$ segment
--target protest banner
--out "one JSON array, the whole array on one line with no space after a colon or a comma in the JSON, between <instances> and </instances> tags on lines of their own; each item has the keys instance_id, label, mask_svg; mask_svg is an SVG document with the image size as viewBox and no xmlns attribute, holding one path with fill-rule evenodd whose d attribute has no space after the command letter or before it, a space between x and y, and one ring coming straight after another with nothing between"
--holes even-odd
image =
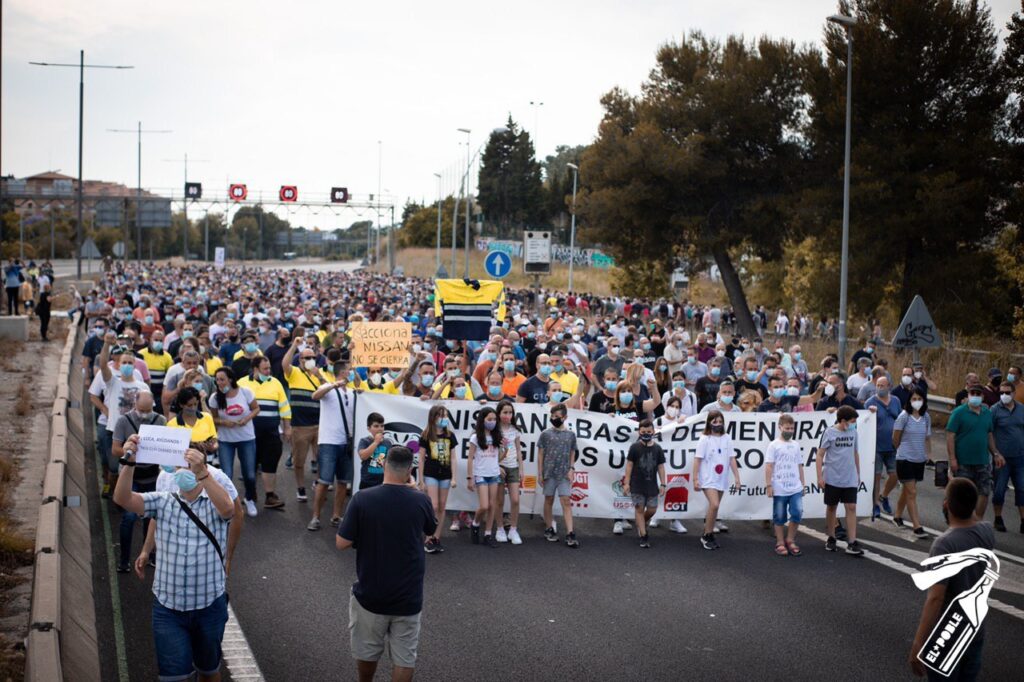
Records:
<instances>
[{"instance_id":1,"label":"protest banner","mask_svg":"<svg viewBox=\"0 0 1024 682\"><path fill-rule=\"evenodd\" d=\"M350 344L351 366L364 367L403 368L409 365L409 348L411 341L412 324L404 322L356 322L350 328L351 339Z\"/></svg>"},{"instance_id":2,"label":"protest banner","mask_svg":"<svg viewBox=\"0 0 1024 682\"><path fill-rule=\"evenodd\" d=\"M579 454L572 482L572 512L582 517L611 518L631 518L632 502L623 492L623 479L628 449L639 438L636 423L626 418L586 411L569 410L567 426L576 433ZM777 430L778 414L734 413L726 414L726 431L733 441L741 478L740 485L733 485L723 498L720 519L759 520L772 518L772 501L766 494L764 455ZM694 455L707 415L697 415L680 424L656 424L655 438L665 451L669 490L659 501L658 519L703 519L706 507L704 494L692 492L691 474ZM356 402L355 439L367 436L366 415L374 411L385 416L385 436L398 445L418 439L434 401L375 393L361 393ZM825 507L815 468L817 449L822 434L835 420L834 414L823 412L792 412L796 425L796 441L803 451L805 487L804 518L825 518ZM466 488L468 445L481 404L471 401L442 401L451 413L452 428L457 436L458 469L455 484L448 497L448 510L476 510L478 497ZM540 405L516 404L516 421L524 451L524 464L521 509L530 510L534 503L537 452L536 445L542 431L548 427L549 407ZM859 411L857 434L861 479L857 503L858 515L869 516L871 508L870 482L873 476L876 420L873 412Z\"/></svg>"},{"instance_id":3,"label":"protest banner","mask_svg":"<svg viewBox=\"0 0 1024 682\"><path fill-rule=\"evenodd\" d=\"M188 466L184 455L190 442L191 430L186 428L175 428L163 426L142 424L139 430L139 438L136 462L140 464L154 464L184 467Z\"/></svg>"}]
</instances>

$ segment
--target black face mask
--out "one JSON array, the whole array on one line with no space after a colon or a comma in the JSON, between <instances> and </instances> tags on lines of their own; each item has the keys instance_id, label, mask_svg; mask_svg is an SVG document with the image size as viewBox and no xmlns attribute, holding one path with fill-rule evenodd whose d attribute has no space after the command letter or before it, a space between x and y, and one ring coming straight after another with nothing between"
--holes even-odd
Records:
<instances>
[{"instance_id":1,"label":"black face mask","mask_svg":"<svg viewBox=\"0 0 1024 682\"><path fill-rule=\"evenodd\" d=\"M561 427L564 422L564 419L560 417L551 417L550 422L553 426L557 428Z\"/></svg>"},{"instance_id":2,"label":"black face mask","mask_svg":"<svg viewBox=\"0 0 1024 682\"><path fill-rule=\"evenodd\" d=\"M716 434L720 434L724 432L724 426L720 424L712 424L709 429L711 433Z\"/></svg>"}]
</instances>

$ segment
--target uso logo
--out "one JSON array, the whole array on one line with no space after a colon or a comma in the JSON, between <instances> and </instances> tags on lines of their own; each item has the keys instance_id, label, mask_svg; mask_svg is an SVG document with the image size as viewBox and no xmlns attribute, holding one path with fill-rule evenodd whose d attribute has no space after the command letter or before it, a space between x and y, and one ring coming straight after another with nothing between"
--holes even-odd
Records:
<instances>
[{"instance_id":1,"label":"uso logo","mask_svg":"<svg viewBox=\"0 0 1024 682\"><path fill-rule=\"evenodd\" d=\"M688 510L688 485L690 477L689 474L671 474L667 476L668 482L668 487L664 498L663 511L670 512L684 512ZM677 487L673 488L673 482Z\"/></svg>"}]
</instances>

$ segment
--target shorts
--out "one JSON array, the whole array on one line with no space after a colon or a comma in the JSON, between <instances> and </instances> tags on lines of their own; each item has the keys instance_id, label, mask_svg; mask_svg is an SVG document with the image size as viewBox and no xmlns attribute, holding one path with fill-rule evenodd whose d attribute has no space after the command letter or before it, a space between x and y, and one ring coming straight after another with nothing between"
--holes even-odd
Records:
<instances>
[{"instance_id":1,"label":"shorts","mask_svg":"<svg viewBox=\"0 0 1024 682\"><path fill-rule=\"evenodd\" d=\"M979 496L987 497L991 495L993 488L992 466L990 464L986 465L965 465L961 464L954 476L959 477L966 478L973 481L977 487Z\"/></svg>"},{"instance_id":2,"label":"shorts","mask_svg":"<svg viewBox=\"0 0 1024 682\"><path fill-rule=\"evenodd\" d=\"M657 508L659 499L657 495L649 496L642 494L633 493L631 497L634 507L639 508Z\"/></svg>"},{"instance_id":3,"label":"shorts","mask_svg":"<svg viewBox=\"0 0 1024 682\"><path fill-rule=\"evenodd\" d=\"M425 475L423 481L425 486L429 487L432 486L441 489L450 489L451 483L451 479L438 479L426 476Z\"/></svg>"},{"instance_id":4,"label":"shorts","mask_svg":"<svg viewBox=\"0 0 1024 682\"><path fill-rule=\"evenodd\" d=\"M228 616L227 607L227 597L226 592L204 608L191 611L179 611L168 609L154 599L152 610L152 626L160 680L191 680L194 670L204 675L215 675L221 668L221 645Z\"/></svg>"},{"instance_id":5,"label":"shorts","mask_svg":"<svg viewBox=\"0 0 1024 682\"><path fill-rule=\"evenodd\" d=\"M897 477L900 482L917 481L922 481L924 477L925 467L925 462L915 462L907 460L896 460L896 467Z\"/></svg>"},{"instance_id":6,"label":"shorts","mask_svg":"<svg viewBox=\"0 0 1024 682\"><path fill-rule=\"evenodd\" d=\"M772 498L773 504L773 523L777 526L784 526L787 522L787 511L788 513L788 522L799 524L802 520L803 505L802 504L803 492L799 492L788 495L777 495Z\"/></svg>"},{"instance_id":7,"label":"shorts","mask_svg":"<svg viewBox=\"0 0 1024 682\"><path fill-rule=\"evenodd\" d=\"M489 476L481 477L477 476L473 478L476 485L496 485L501 483L501 476Z\"/></svg>"},{"instance_id":8,"label":"shorts","mask_svg":"<svg viewBox=\"0 0 1024 682\"><path fill-rule=\"evenodd\" d=\"M826 484L824 491L824 501L826 506L835 506L840 503L847 504L855 504L857 500L858 487L838 487Z\"/></svg>"},{"instance_id":9,"label":"shorts","mask_svg":"<svg viewBox=\"0 0 1024 682\"><path fill-rule=\"evenodd\" d=\"M559 497L569 497L571 493L571 484L568 478L544 478L543 493L545 497L553 497L557 495Z\"/></svg>"},{"instance_id":10,"label":"shorts","mask_svg":"<svg viewBox=\"0 0 1024 682\"><path fill-rule=\"evenodd\" d=\"M305 464L307 453L311 448L315 448L317 444L319 426L292 426L291 450L291 455L294 461L296 469Z\"/></svg>"},{"instance_id":11,"label":"shorts","mask_svg":"<svg viewBox=\"0 0 1024 682\"><path fill-rule=\"evenodd\" d=\"M400 667L411 668L415 667L420 629L421 613L410 616L396 616L377 614L366 610L352 594L350 598L349 619L350 644L353 658L362 661L379 661L387 647L393 664Z\"/></svg>"},{"instance_id":12,"label":"shorts","mask_svg":"<svg viewBox=\"0 0 1024 682\"><path fill-rule=\"evenodd\" d=\"M896 470L896 452L876 452L875 463L875 474L879 475L883 473L894 473Z\"/></svg>"},{"instance_id":13,"label":"shorts","mask_svg":"<svg viewBox=\"0 0 1024 682\"><path fill-rule=\"evenodd\" d=\"M511 467L501 466L501 470L504 475L504 483L506 484L521 483L521 473L519 467Z\"/></svg>"},{"instance_id":14,"label":"shorts","mask_svg":"<svg viewBox=\"0 0 1024 682\"><path fill-rule=\"evenodd\" d=\"M353 458L346 445L332 444L319 444L318 449L318 483L325 485L330 485L337 481L348 483L352 482L354 469Z\"/></svg>"}]
</instances>

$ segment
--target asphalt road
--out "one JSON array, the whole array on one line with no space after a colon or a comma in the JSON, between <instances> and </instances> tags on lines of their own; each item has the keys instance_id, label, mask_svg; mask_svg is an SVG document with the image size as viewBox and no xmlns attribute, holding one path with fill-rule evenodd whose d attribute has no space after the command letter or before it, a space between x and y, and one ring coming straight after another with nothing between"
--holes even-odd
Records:
<instances>
[{"instance_id":1,"label":"asphalt road","mask_svg":"<svg viewBox=\"0 0 1024 682\"><path fill-rule=\"evenodd\" d=\"M854 680L912 680L905 662L924 598L907 575L927 553L931 541L919 541L885 521L861 521L859 533L871 556L858 558L824 552L820 536L824 521L812 520L798 539L805 551L801 558L779 558L773 555L773 539L757 523L735 522L716 553L700 549L695 521L686 522L691 532L683 537L661 529L652 531L653 549L641 551L634 535L612 536L610 522L589 520L579 523L580 550L542 541L542 521L523 517L524 546L489 548L471 545L468 532L446 533L448 552L428 557L418 678L422 679L469 680L513 678L581 680L614 678L658 680L689 678L748 679L753 673L772 678ZM355 553L335 550L333 529L325 522L321 532L305 531L310 505L294 501L292 473L282 468L278 488L288 504L283 512L265 512L247 521L229 583L231 603L265 680L356 679L348 647L347 612L350 587L355 577ZM983 679L1015 679L1019 671L1019 644L1024 634L1024 538L1013 525L1010 533L998 534L998 548L1005 553L987 622ZM148 586L132 576L117 575L129 680L155 677ZM926 527L941 529L940 491L926 485L921 492ZM117 512L109 511L110 519L116 540Z\"/></svg>"}]
</instances>

